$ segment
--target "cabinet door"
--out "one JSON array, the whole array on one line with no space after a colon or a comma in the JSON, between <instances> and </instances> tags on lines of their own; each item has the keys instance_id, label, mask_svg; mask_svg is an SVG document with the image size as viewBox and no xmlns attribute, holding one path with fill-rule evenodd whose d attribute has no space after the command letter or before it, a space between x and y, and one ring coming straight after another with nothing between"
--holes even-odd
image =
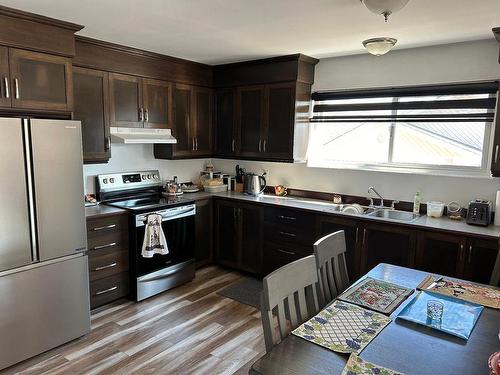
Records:
<instances>
[{"instance_id":1,"label":"cabinet door","mask_svg":"<svg viewBox=\"0 0 500 375\"><path fill-rule=\"evenodd\" d=\"M287 83L281 84L267 85L265 99L265 133L262 146L262 150L266 158L283 159L293 159L293 135L295 112L295 83Z\"/></svg>"},{"instance_id":2,"label":"cabinet door","mask_svg":"<svg viewBox=\"0 0 500 375\"><path fill-rule=\"evenodd\" d=\"M110 157L109 129L108 76L107 72L100 71L89 69L74 67L73 70L74 92L75 103L73 116L75 120L80 120L82 124L83 159L85 163L100 163L107 162Z\"/></svg>"},{"instance_id":3,"label":"cabinet door","mask_svg":"<svg viewBox=\"0 0 500 375\"><path fill-rule=\"evenodd\" d=\"M196 263L196 267L200 267L209 263L212 261L212 237L213 221L212 200L209 199L196 201L196 215L195 219L196 233L195 257Z\"/></svg>"},{"instance_id":4,"label":"cabinet door","mask_svg":"<svg viewBox=\"0 0 500 375\"><path fill-rule=\"evenodd\" d=\"M262 231L261 227L262 219L262 211L260 206L254 205L242 205L238 208L239 226L239 231L240 235L239 242L240 256L238 269L258 275L262 274Z\"/></svg>"},{"instance_id":5,"label":"cabinet door","mask_svg":"<svg viewBox=\"0 0 500 375\"><path fill-rule=\"evenodd\" d=\"M215 95L215 109L216 113L215 120L215 131L216 135L215 140L215 154L222 156L230 156L234 155L236 151L235 112L235 90L231 89L227 89L225 90L218 90Z\"/></svg>"},{"instance_id":6,"label":"cabinet door","mask_svg":"<svg viewBox=\"0 0 500 375\"><path fill-rule=\"evenodd\" d=\"M351 281L358 279L362 275L359 271L360 267L359 262L360 262L360 258L358 242L360 227L355 221L332 217L319 217L319 234L317 239L340 230L344 230L346 241L346 259L348 274Z\"/></svg>"},{"instance_id":7,"label":"cabinet door","mask_svg":"<svg viewBox=\"0 0 500 375\"><path fill-rule=\"evenodd\" d=\"M499 249L499 245L498 240L492 240L474 239L470 238L467 242L466 254L465 255L464 279L485 284L489 284Z\"/></svg>"},{"instance_id":8,"label":"cabinet door","mask_svg":"<svg viewBox=\"0 0 500 375\"><path fill-rule=\"evenodd\" d=\"M196 156L210 156L212 149L212 89L198 87L193 89L194 111L193 116L195 121L192 127L194 138L194 147Z\"/></svg>"},{"instance_id":9,"label":"cabinet door","mask_svg":"<svg viewBox=\"0 0 500 375\"><path fill-rule=\"evenodd\" d=\"M462 277L463 273L464 256L466 241L464 237L454 235L435 232L420 232L418 236L418 243L416 261L416 268L425 271L453 277Z\"/></svg>"},{"instance_id":10,"label":"cabinet door","mask_svg":"<svg viewBox=\"0 0 500 375\"><path fill-rule=\"evenodd\" d=\"M144 126L150 128L172 128L172 86L170 82L148 79L142 79L143 83L142 87L143 93L144 122Z\"/></svg>"},{"instance_id":11,"label":"cabinet door","mask_svg":"<svg viewBox=\"0 0 500 375\"><path fill-rule=\"evenodd\" d=\"M237 267L238 263L238 208L236 204L226 201L217 201L215 205L216 209L216 250L215 255L218 263L232 267Z\"/></svg>"},{"instance_id":12,"label":"cabinet door","mask_svg":"<svg viewBox=\"0 0 500 375\"><path fill-rule=\"evenodd\" d=\"M238 123L240 138L240 143L239 148L241 156L250 157L261 157L262 147L263 113L264 115L264 86L253 86L249 87L243 87L238 89Z\"/></svg>"},{"instance_id":13,"label":"cabinet door","mask_svg":"<svg viewBox=\"0 0 500 375\"><path fill-rule=\"evenodd\" d=\"M174 123L173 132L174 137L177 139L177 143L173 147L173 152L174 156L190 155L194 150L194 142L191 124L192 118L191 119L193 102L192 95L192 87L187 85L180 84L176 84L173 90L173 119Z\"/></svg>"},{"instance_id":14,"label":"cabinet door","mask_svg":"<svg viewBox=\"0 0 500 375\"><path fill-rule=\"evenodd\" d=\"M142 104L142 90L141 79L137 77L113 73L109 73L109 80L110 102L110 118L111 126L118 127L143 127L144 115Z\"/></svg>"},{"instance_id":15,"label":"cabinet door","mask_svg":"<svg viewBox=\"0 0 500 375\"><path fill-rule=\"evenodd\" d=\"M73 106L72 68L71 59L63 57L28 51L16 49L9 49L9 59L12 93L12 106L16 108L21 108L49 110L71 111Z\"/></svg>"},{"instance_id":16,"label":"cabinet door","mask_svg":"<svg viewBox=\"0 0 500 375\"><path fill-rule=\"evenodd\" d=\"M9 70L8 51L8 47L0 47L0 103L0 107L11 107L11 94L12 96L10 77Z\"/></svg>"},{"instance_id":17,"label":"cabinet door","mask_svg":"<svg viewBox=\"0 0 500 375\"><path fill-rule=\"evenodd\" d=\"M374 224L363 224L361 252L361 274L365 273L380 263L389 263L389 264L412 268L414 264L416 241L416 232L405 228L392 225Z\"/></svg>"}]
</instances>

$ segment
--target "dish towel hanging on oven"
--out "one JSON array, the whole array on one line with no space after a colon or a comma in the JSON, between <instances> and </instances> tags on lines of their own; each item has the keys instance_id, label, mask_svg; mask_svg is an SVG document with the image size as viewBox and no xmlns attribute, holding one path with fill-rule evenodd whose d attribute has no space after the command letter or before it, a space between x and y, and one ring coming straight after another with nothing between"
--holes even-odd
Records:
<instances>
[{"instance_id":1,"label":"dish towel hanging on oven","mask_svg":"<svg viewBox=\"0 0 500 375\"><path fill-rule=\"evenodd\" d=\"M154 254L158 254L165 255L169 253L166 239L161 226L162 220L162 216L158 214L148 214L146 221L145 232L141 255L145 258L151 258Z\"/></svg>"}]
</instances>

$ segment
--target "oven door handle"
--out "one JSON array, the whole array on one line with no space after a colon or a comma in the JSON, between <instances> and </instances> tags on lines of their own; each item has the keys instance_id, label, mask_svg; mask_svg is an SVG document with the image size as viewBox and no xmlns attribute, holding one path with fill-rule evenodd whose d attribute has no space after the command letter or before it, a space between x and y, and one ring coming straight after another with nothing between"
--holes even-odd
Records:
<instances>
[{"instance_id":1,"label":"oven door handle","mask_svg":"<svg viewBox=\"0 0 500 375\"><path fill-rule=\"evenodd\" d=\"M162 217L162 222L175 219L180 218L187 216L191 216L185 214L190 214L194 215L196 211L195 206L193 206L180 211L175 211L174 213L161 215ZM144 224L138 226L142 226L147 224L147 216L146 214L144 219L137 221L139 222L140 221Z\"/></svg>"}]
</instances>

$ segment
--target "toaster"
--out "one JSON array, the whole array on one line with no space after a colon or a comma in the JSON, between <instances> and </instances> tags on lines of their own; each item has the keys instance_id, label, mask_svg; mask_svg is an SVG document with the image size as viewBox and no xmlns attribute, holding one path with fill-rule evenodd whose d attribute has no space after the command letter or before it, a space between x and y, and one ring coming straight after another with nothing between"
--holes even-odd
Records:
<instances>
[{"instance_id":1,"label":"toaster","mask_svg":"<svg viewBox=\"0 0 500 375\"><path fill-rule=\"evenodd\" d=\"M492 206L491 202L485 200L477 199L470 202L468 208L466 219L467 224L476 225L487 226L491 223Z\"/></svg>"}]
</instances>

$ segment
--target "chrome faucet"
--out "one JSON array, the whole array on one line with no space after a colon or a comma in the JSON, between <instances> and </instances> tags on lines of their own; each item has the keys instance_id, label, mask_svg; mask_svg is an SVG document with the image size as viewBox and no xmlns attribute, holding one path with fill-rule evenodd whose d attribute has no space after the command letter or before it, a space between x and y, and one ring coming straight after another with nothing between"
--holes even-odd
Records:
<instances>
[{"instance_id":1,"label":"chrome faucet","mask_svg":"<svg viewBox=\"0 0 500 375\"><path fill-rule=\"evenodd\" d=\"M381 202L380 203L380 207L384 207L384 202L383 198L372 185L368 189L368 194L373 193L379 198ZM369 198L370 200L370 204L373 205L373 199Z\"/></svg>"}]
</instances>

